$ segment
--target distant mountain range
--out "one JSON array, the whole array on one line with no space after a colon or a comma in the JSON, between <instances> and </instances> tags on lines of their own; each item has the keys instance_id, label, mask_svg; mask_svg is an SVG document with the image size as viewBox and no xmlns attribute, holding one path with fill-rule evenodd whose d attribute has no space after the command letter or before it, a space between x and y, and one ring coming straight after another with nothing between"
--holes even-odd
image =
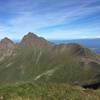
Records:
<instances>
[{"instance_id":1,"label":"distant mountain range","mask_svg":"<svg viewBox=\"0 0 100 100\"><path fill-rule=\"evenodd\" d=\"M28 34L24 36L20 43L15 43L9 39L7 38L2 39L0 43L0 84L12 83L21 82L33 82L52 83L67 83L83 85L86 84L91 84L95 83L100 82L100 56L95 53L89 49L81 45L75 43L63 44L55 45L57 44L52 43L41 37L39 37L36 35L30 32Z\"/></svg>"}]
</instances>

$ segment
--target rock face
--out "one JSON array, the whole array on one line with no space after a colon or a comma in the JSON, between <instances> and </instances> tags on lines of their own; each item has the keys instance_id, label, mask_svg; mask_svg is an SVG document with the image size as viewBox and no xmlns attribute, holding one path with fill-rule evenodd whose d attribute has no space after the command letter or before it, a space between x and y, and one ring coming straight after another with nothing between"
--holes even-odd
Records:
<instances>
[{"instance_id":1,"label":"rock face","mask_svg":"<svg viewBox=\"0 0 100 100\"><path fill-rule=\"evenodd\" d=\"M43 46L46 46L48 43L48 41L41 37L39 37L33 33L29 32L28 34L24 36L20 44L24 47L25 46L32 47L37 46L41 46L39 47Z\"/></svg>"},{"instance_id":2,"label":"rock face","mask_svg":"<svg viewBox=\"0 0 100 100\"><path fill-rule=\"evenodd\" d=\"M87 48L84 47L78 44L64 44L56 45L52 44L48 41L41 37L39 37L36 35L30 32L28 34L23 37L22 41L18 44L14 44L10 39L6 38L2 39L0 43L0 83L13 83L23 81L29 81L33 82L34 81L45 82L49 83L47 82L68 83L77 83L82 84L86 83L91 84L91 82L95 82L94 83L100 80L100 62L99 64L100 59L97 55Z\"/></svg>"},{"instance_id":3,"label":"rock face","mask_svg":"<svg viewBox=\"0 0 100 100\"><path fill-rule=\"evenodd\" d=\"M2 60L6 57L11 56L11 55L13 52L14 48L14 44L10 39L6 38L5 38L1 40L0 45L0 60Z\"/></svg>"}]
</instances>

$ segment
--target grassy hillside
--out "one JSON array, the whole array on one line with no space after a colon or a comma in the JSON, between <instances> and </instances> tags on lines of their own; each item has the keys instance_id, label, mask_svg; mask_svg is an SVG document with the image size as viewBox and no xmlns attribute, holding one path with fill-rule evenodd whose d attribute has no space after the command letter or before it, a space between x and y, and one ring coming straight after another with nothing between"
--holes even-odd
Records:
<instances>
[{"instance_id":1,"label":"grassy hillside","mask_svg":"<svg viewBox=\"0 0 100 100\"><path fill-rule=\"evenodd\" d=\"M100 56L98 56L90 50L78 44L68 44L54 45L50 43L44 39L37 36L32 33L30 33L24 37L22 41L18 44L13 44L10 40L6 39L6 44L4 39L3 42L0 47L0 51L2 55L0 55L0 100L100 100L100 90L92 91L94 90L85 90L82 88L73 85L87 85L98 83L99 85L100 81ZM66 85L69 84L71 85Z\"/></svg>"},{"instance_id":2,"label":"grassy hillside","mask_svg":"<svg viewBox=\"0 0 100 100\"><path fill-rule=\"evenodd\" d=\"M86 90L80 87L68 85L66 84L47 84L49 85L43 84L27 83L25 84L21 83L23 84L9 85L8 85L0 87L0 100L100 100L100 90L90 90L88 89Z\"/></svg>"},{"instance_id":3,"label":"grassy hillside","mask_svg":"<svg viewBox=\"0 0 100 100\"><path fill-rule=\"evenodd\" d=\"M35 35L36 34L30 33L28 35L24 36L24 37L20 43L16 44L13 43L8 39L7 38L2 41L2 44L0 41L0 51L2 55L0 57L0 84L8 84L6 83L14 84L17 82L30 82L49 83L63 83L78 84L80 85L86 83L84 84L89 84L97 82L97 81L100 82L100 57L98 56L90 50L78 44L70 43L72 44L64 44L56 45L52 44L46 40Z\"/></svg>"},{"instance_id":4,"label":"grassy hillside","mask_svg":"<svg viewBox=\"0 0 100 100\"><path fill-rule=\"evenodd\" d=\"M1 62L0 63L0 83L14 83L20 81L36 81L47 82L64 83L73 83L77 81L82 82L92 79L95 74L98 74L100 71L98 70L92 70L94 69L88 66L88 65L84 67L84 65L81 65L80 61L78 60L80 59L75 56L72 56L66 53L65 51L60 53L55 54L54 52L50 52L43 50L43 51L36 48L26 49L25 50L21 48L13 58L13 56L8 58Z\"/></svg>"}]
</instances>

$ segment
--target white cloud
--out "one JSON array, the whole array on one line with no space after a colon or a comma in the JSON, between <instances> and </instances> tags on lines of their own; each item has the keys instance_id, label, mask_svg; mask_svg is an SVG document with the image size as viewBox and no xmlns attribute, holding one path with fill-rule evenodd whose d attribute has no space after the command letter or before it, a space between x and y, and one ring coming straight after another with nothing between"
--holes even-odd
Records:
<instances>
[{"instance_id":1,"label":"white cloud","mask_svg":"<svg viewBox=\"0 0 100 100\"><path fill-rule=\"evenodd\" d=\"M85 1L78 0L72 1L72 0L65 2L67 1L63 0L64 2L59 1L56 3L54 3L58 0L54 0L52 3L52 0L50 5L53 4L52 6L47 5L46 3L48 3L47 0L39 0L35 1L31 0L18 0L16 1L10 0L10 2L6 3L3 8L5 8L1 10L6 11L7 8L10 14L12 13L13 15L13 17L9 19L8 18L7 24L2 24L1 22L0 33L4 36L6 35L12 38L16 38L21 37L25 34L30 31L38 33L40 29L44 28L45 29L48 27L50 27L63 24L68 24L68 25L72 22L78 19L84 18L90 15L95 14L95 13L100 11L100 6L94 6L92 7L87 5L92 5L90 4L97 1L91 0L83 0ZM88 30L88 27L83 27L86 29L80 29L80 31L76 29L75 31L70 30L61 30L56 28L53 32L51 30L51 32L47 34L40 33L41 36L41 34L45 37L50 38L58 38L62 37L63 38L67 36L70 38L74 33L75 36L75 33L77 37L83 33L84 35L80 37L84 37L86 32L88 34L89 34L93 33L92 32L93 28L96 32L96 27L97 25L97 29L98 28L97 24L95 27L95 25L92 27L91 25L91 33L90 32L90 30ZM90 23L96 24L98 23L93 21ZM60 9L58 9L58 8L62 8ZM2 8L1 6L0 9ZM44 4L44 8L43 6Z\"/></svg>"}]
</instances>

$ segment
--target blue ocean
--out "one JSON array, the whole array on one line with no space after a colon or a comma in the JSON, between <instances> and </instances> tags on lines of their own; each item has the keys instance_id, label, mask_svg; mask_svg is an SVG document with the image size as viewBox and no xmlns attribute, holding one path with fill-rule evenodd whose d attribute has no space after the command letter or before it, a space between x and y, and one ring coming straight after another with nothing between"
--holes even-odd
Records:
<instances>
[{"instance_id":1,"label":"blue ocean","mask_svg":"<svg viewBox=\"0 0 100 100\"><path fill-rule=\"evenodd\" d=\"M75 40L49 40L53 43L58 44L64 44L73 43L77 43L91 49L93 51L97 53L100 53L100 39L79 39Z\"/></svg>"}]
</instances>

